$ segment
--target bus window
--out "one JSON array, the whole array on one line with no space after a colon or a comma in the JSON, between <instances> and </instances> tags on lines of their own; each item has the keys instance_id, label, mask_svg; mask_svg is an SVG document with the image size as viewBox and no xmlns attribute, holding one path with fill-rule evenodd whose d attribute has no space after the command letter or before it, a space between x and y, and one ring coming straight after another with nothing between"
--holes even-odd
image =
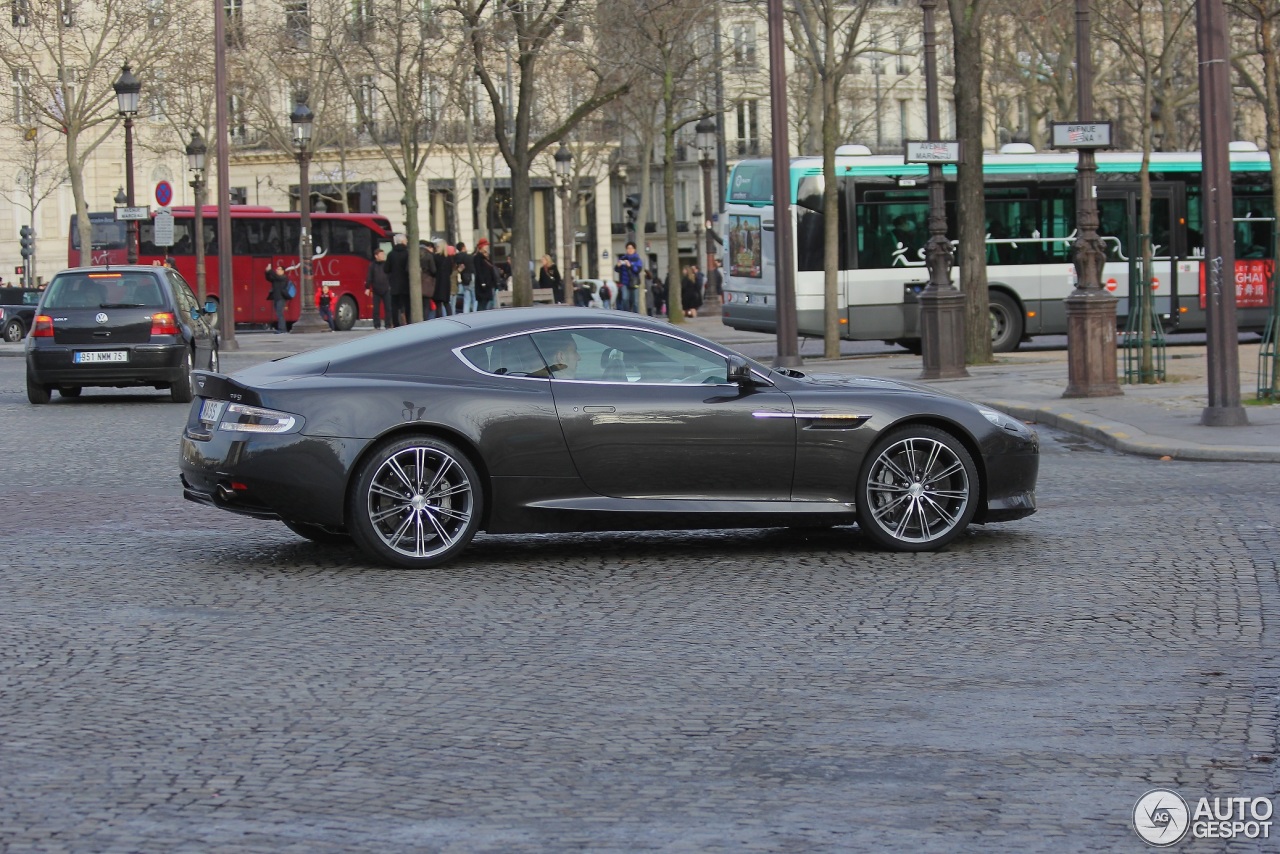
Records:
<instances>
[{"instance_id":1,"label":"bus window","mask_svg":"<svg viewBox=\"0 0 1280 854\"><path fill-rule=\"evenodd\" d=\"M337 220L332 220L328 222L330 232L329 240L331 245L327 248L331 254L352 255L368 258L372 253L372 236L367 227L359 224Z\"/></svg>"},{"instance_id":2,"label":"bus window","mask_svg":"<svg viewBox=\"0 0 1280 854\"><path fill-rule=\"evenodd\" d=\"M1046 184L1040 187L1041 211L1040 226L1041 236L1047 240L1041 245L1045 263L1064 262L1070 263L1073 259L1073 243L1066 240L1076 229L1074 187L1070 185L1061 185L1055 186Z\"/></svg>"},{"instance_id":3,"label":"bus window","mask_svg":"<svg viewBox=\"0 0 1280 854\"><path fill-rule=\"evenodd\" d=\"M1267 188L1236 186L1233 190L1233 218L1236 260L1266 259L1273 257L1272 235L1275 225L1272 212L1272 201L1269 195L1261 195Z\"/></svg>"},{"instance_id":4,"label":"bus window","mask_svg":"<svg viewBox=\"0 0 1280 854\"><path fill-rule=\"evenodd\" d=\"M988 239L987 248L987 264L1038 264L1043 262L1043 244L1036 236L1039 231L1036 215L1036 203L1030 200L988 202L985 207ZM1027 238L1025 242L1018 242L1018 238Z\"/></svg>"},{"instance_id":5,"label":"bus window","mask_svg":"<svg viewBox=\"0 0 1280 854\"><path fill-rule=\"evenodd\" d=\"M286 253L279 220L245 219L232 220L232 242L234 254L267 257L282 254L293 254L292 250Z\"/></svg>"},{"instance_id":6,"label":"bus window","mask_svg":"<svg viewBox=\"0 0 1280 854\"><path fill-rule=\"evenodd\" d=\"M111 214L100 215L90 214L91 230L91 246L94 251L126 248L127 223L122 221L116 221ZM80 248L80 237L78 229L76 216L72 214L70 226L71 248L77 252Z\"/></svg>"},{"instance_id":7,"label":"bus window","mask_svg":"<svg viewBox=\"0 0 1280 854\"><path fill-rule=\"evenodd\" d=\"M796 250L798 271L821 271L825 269L825 217L823 213L823 181L821 176L807 176L800 181L797 196L797 241ZM847 194L851 187L850 179L839 179L837 206L839 223L838 228L838 269L845 270L852 269L851 243L848 239Z\"/></svg>"},{"instance_id":8,"label":"bus window","mask_svg":"<svg viewBox=\"0 0 1280 854\"><path fill-rule=\"evenodd\" d=\"M154 225L151 220L139 222L140 256L163 256L167 253L174 256L194 254L194 245L192 241L192 233L194 224L192 220L175 218L173 225L174 233L174 242L171 247L159 246L154 243Z\"/></svg>"},{"instance_id":9,"label":"bus window","mask_svg":"<svg viewBox=\"0 0 1280 854\"><path fill-rule=\"evenodd\" d=\"M1099 222L1098 233L1106 250L1106 261L1127 261L1133 256L1129 249L1131 225L1129 221L1128 202L1127 198L1103 198L1098 200Z\"/></svg>"},{"instance_id":10,"label":"bus window","mask_svg":"<svg viewBox=\"0 0 1280 854\"><path fill-rule=\"evenodd\" d=\"M927 191L874 191L866 193L856 212L859 267L865 269L923 266L924 262L923 250L928 238L928 205Z\"/></svg>"}]
</instances>

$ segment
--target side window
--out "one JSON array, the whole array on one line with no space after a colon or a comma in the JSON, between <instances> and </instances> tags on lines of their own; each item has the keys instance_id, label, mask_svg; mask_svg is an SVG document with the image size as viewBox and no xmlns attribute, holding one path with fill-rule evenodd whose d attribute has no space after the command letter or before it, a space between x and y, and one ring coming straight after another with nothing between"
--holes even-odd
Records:
<instances>
[{"instance_id":1,"label":"side window","mask_svg":"<svg viewBox=\"0 0 1280 854\"><path fill-rule=\"evenodd\" d=\"M190 316L190 310L199 308L196 297L182 277L174 270L167 271L170 284L177 300L180 310Z\"/></svg>"},{"instance_id":2,"label":"side window","mask_svg":"<svg viewBox=\"0 0 1280 854\"><path fill-rule=\"evenodd\" d=\"M498 375L513 376L547 376L547 366L528 336L518 336L492 341L466 348L461 352L468 362L481 371Z\"/></svg>"},{"instance_id":3,"label":"side window","mask_svg":"<svg viewBox=\"0 0 1280 854\"><path fill-rule=\"evenodd\" d=\"M724 356L677 338L647 331L610 328L585 328L571 331L559 330L537 333L532 336L548 365L554 378L600 382L680 384L711 384L727 382L727 364Z\"/></svg>"},{"instance_id":4,"label":"side window","mask_svg":"<svg viewBox=\"0 0 1280 854\"><path fill-rule=\"evenodd\" d=\"M924 266L923 250L928 238L928 207L927 192L899 190L895 191L868 191L857 210L857 227L859 268L866 269Z\"/></svg>"}]
</instances>

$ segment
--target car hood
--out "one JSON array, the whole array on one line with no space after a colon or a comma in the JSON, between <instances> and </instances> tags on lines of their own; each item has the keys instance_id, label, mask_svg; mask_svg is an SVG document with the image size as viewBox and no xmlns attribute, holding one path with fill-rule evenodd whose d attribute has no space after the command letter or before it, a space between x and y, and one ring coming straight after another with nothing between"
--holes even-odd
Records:
<instances>
[{"instance_id":1,"label":"car hood","mask_svg":"<svg viewBox=\"0 0 1280 854\"><path fill-rule=\"evenodd\" d=\"M805 373L799 376L791 375L793 380L807 385L843 388L857 388L870 390L919 392L949 396L931 387L911 382L884 378L828 373Z\"/></svg>"}]
</instances>

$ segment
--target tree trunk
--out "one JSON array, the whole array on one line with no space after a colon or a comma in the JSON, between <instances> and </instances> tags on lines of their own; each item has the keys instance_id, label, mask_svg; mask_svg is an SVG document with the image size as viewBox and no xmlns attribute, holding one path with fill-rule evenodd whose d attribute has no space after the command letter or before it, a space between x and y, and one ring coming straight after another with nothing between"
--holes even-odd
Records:
<instances>
[{"instance_id":1,"label":"tree trunk","mask_svg":"<svg viewBox=\"0 0 1280 854\"><path fill-rule=\"evenodd\" d=\"M824 188L823 206L824 220L824 359L838 359L840 354L839 297L838 288L839 262L839 194L835 166L835 155L839 132L839 118L836 100L836 81L828 74L822 76L822 145Z\"/></svg>"},{"instance_id":2,"label":"tree trunk","mask_svg":"<svg viewBox=\"0 0 1280 854\"><path fill-rule=\"evenodd\" d=\"M532 282L530 264L532 250L530 228L512 228L511 262L512 266L512 306L532 306ZM527 159L527 148L517 148L515 156L518 165L512 169L511 182L513 217L530 221L531 195L531 181L528 164L518 162Z\"/></svg>"},{"instance_id":3,"label":"tree trunk","mask_svg":"<svg viewBox=\"0 0 1280 854\"><path fill-rule=\"evenodd\" d=\"M958 167L957 210L959 249L958 253L960 288L965 297L965 342L966 364L991 363L992 357L986 262L986 222L983 183L983 61L981 29L984 5L980 0L965 2L953 0L949 4L954 42L955 73L954 90L957 129L963 157Z\"/></svg>"},{"instance_id":4,"label":"tree trunk","mask_svg":"<svg viewBox=\"0 0 1280 854\"><path fill-rule=\"evenodd\" d=\"M66 155L69 179L73 195L74 206L77 218L77 228L79 239L80 252L79 265L84 266L93 265L92 248L92 225L89 219L87 202L84 191L84 177L83 166L76 152L76 136L69 130L66 141Z\"/></svg>"},{"instance_id":5,"label":"tree trunk","mask_svg":"<svg viewBox=\"0 0 1280 854\"><path fill-rule=\"evenodd\" d=\"M1270 249L1270 256L1273 260L1271 317L1280 319L1280 259L1276 258L1280 250L1280 61L1277 57L1278 46L1276 42L1275 19L1264 15L1261 19L1259 32L1264 74L1265 98L1264 104L1268 150L1271 154L1270 161L1273 201L1272 245ZM1272 340L1273 359L1270 371L1272 401L1280 399L1280 343Z\"/></svg>"},{"instance_id":6,"label":"tree trunk","mask_svg":"<svg viewBox=\"0 0 1280 854\"><path fill-rule=\"evenodd\" d=\"M664 146L663 197L666 224L667 272L666 305L668 318L671 323L683 323L682 288L683 278L681 274L674 192L675 184L675 131L673 118L674 102L674 81L669 70L664 78L664 102L663 135Z\"/></svg>"}]
</instances>

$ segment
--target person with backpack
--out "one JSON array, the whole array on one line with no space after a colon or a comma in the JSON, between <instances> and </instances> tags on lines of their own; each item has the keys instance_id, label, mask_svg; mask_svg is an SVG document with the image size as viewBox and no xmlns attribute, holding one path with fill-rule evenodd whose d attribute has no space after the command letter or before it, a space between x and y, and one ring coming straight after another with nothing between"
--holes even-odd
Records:
<instances>
[{"instance_id":1,"label":"person with backpack","mask_svg":"<svg viewBox=\"0 0 1280 854\"><path fill-rule=\"evenodd\" d=\"M601 284L599 295L603 309L612 309L612 299L613 295L610 283L606 281Z\"/></svg>"},{"instance_id":2,"label":"person with backpack","mask_svg":"<svg viewBox=\"0 0 1280 854\"><path fill-rule=\"evenodd\" d=\"M380 248L375 251L373 260L369 265L367 276L365 293L372 297L372 317L374 329L380 329L384 322L389 329L391 327L389 306L390 292L390 282L385 270L386 252Z\"/></svg>"}]
</instances>

